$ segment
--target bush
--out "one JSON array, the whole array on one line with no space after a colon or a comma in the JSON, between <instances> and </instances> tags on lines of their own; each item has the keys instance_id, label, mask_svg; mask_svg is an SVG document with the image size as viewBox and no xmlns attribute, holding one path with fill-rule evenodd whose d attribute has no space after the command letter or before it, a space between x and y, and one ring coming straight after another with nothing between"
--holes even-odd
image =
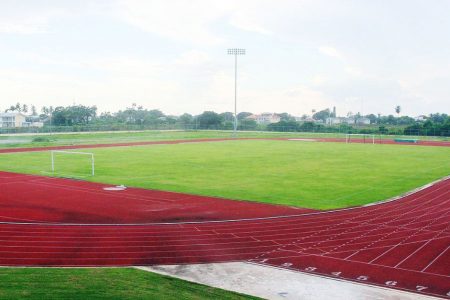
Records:
<instances>
[{"instance_id":1,"label":"bush","mask_svg":"<svg viewBox=\"0 0 450 300\"><path fill-rule=\"evenodd\" d=\"M46 137L37 137L33 138L32 142L50 142L51 140Z\"/></svg>"}]
</instances>

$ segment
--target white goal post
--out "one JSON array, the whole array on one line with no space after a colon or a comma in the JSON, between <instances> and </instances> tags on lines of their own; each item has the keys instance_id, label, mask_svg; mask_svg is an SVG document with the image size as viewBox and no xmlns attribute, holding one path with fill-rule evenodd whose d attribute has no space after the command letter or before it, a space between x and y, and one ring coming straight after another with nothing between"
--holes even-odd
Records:
<instances>
[{"instance_id":1,"label":"white goal post","mask_svg":"<svg viewBox=\"0 0 450 300\"><path fill-rule=\"evenodd\" d=\"M352 138L353 137L358 138L359 136L360 140L362 137L363 142L366 143L366 138L369 144L370 143L375 144L375 134L346 134L346 143L350 143Z\"/></svg>"},{"instance_id":2,"label":"white goal post","mask_svg":"<svg viewBox=\"0 0 450 300\"><path fill-rule=\"evenodd\" d=\"M55 153L73 154L78 155L87 155L91 157L91 175L94 176L95 174L95 164L94 155L93 153L83 152L68 151L58 150L52 150L51 153L51 168L52 172L55 172Z\"/></svg>"}]
</instances>

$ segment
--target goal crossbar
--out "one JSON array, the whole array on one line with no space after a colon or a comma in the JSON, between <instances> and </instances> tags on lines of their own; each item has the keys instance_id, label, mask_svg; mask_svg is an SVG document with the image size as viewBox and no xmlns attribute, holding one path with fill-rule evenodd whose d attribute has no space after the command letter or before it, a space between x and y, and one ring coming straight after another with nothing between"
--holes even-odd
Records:
<instances>
[{"instance_id":1,"label":"goal crossbar","mask_svg":"<svg viewBox=\"0 0 450 300\"><path fill-rule=\"evenodd\" d=\"M52 172L55 172L55 153L74 154L83 155L87 155L91 157L91 175L94 176L95 174L95 162L94 155L93 153L85 152L68 151L58 150L51 150L51 168Z\"/></svg>"},{"instance_id":2,"label":"goal crossbar","mask_svg":"<svg viewBox=\"0 0 450 300\"><path fill-rule=\"evenodd\" d=\"M363 138L364 142L365 142L367 136L370 142L371 139L371 143L374 144L375 144L375 134L346 134L346 143L349 143L352 136L354 137L358 137L358 136Z\"/></svg>"}]
</instances>

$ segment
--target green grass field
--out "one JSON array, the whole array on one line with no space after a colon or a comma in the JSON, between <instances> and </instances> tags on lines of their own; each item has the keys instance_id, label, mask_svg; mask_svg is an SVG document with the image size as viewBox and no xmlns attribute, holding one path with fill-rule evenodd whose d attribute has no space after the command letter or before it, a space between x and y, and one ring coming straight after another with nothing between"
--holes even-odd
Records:
<instances>
[{"instance_id":1,"label":"green grass field","mask_svg":"<svg viewBox=\"0 0 450 300\"><path fill-rule=\"evenodd\" d=\"M56 176L74 176L93 181L230 198L299 206L318 209L338 208L365 204L397 195L450 174L450 148L359 144L302 142L295 141L252 141L238 140L234 141L170 145L84 149L75 150L95 153L96 175L89 177L89 157L63 154L56 154ZM233 293L156 274L128 268L74 269L40 268L0 268L0 299L255 299L248 296ZM129 134L62 135L49 142L2 143L0 147L38 146L53 145L102 143L154 140L229 137L229 133L207 132L144 132ZM53 175L50 171L50 151L39 152L0 154L0 170L46 175ZM284 136L279 134L262 134L262 136ZM262 137L258 132L248 135Z\"/></svg>"},{"instance_id":2,"label":"green grass field","mask_svg":"<svg viewBox=\"0 0 450 300\"><path fill-rule=\"evenodd\" d=\"M96 176L83 179L99 182L196 194L280 204L319 209L339 208L365 204L395 196L450 174L450 148L385 145L305 142L291 141L238 140L234 141L167 145L86 149L77 151L94 152L96 161ZM0 155L0 170L28 173L50 175L50 156L48 151L38 152L6 154ZM58 154L56 158L56 175L63 176L77 175L81 176L89 174L89 162L87 157L74 155Z\"/></svg>"},{"instance_id":3,"label":"green grass field","mask_svg":"<svg viewBox=\"0 0 450 300\"><path fill-rule=\"evenodd\" d=\"M130 268L73 269L37 268L0 268L0 299L103 299L162 299L166 300L175 299L257 299L258 298L214 288L148 272Z\"/></svg>"},{"instance_id":4,"label":"green grass field","mask_svg":"<svg viewBox=\"0 0 450 300\"><path fill-rule=\"evenodd\" d=\"M114 143L125 142L150 141L182 139L207 138L229 138L233 136L232 131L216 131L212 130L190 131L177 131L145 130L147 131L129 132L96 132L43 134L33 135L28 134L0 135L0 148L35 147L66 145L83 144ZM345 133L324 133L302 132L267 132L238 131L238 137L299 137L322 138L326 137L331 138L345 138ZM419 137L420 140L449 140L449 137ZM388 139L392 140L396 137L403 137L401 136L389 136L383 135L376 138Z\"/></svg>"}]
</instances>

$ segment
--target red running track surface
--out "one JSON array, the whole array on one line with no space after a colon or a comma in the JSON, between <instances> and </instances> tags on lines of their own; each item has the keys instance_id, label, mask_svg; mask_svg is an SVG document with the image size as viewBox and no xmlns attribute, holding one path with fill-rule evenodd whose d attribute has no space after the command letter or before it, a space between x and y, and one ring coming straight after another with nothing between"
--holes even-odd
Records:
<instances>
[{"instance_id":1,"label":"red running track surface","mask_svg":"<svg viewBox=\"0 0 450 300\"><path fill-rule=\"evenodd\" d=\"M445 298L450 296L450 178L398 200L376 205L343 210L317 213L283 207L244 202L238 202L206 197L197 197L181 194L134 189L118 192L105 192L102 184L1 172L0 177L0 266L113 266L202 263L236 261L245 261L305 272L416 292ZM288 213L299 215L279 218L261 218L229 222L219 220L240 218L269 217ZM131 225L131 223L164 222L176 222L169 224ZM204 222L182 223L177 221L195 221L200 219ZM101 223L114 223L118 225L98 225ZM43 224L38 222L54 222L54 224ZM67 225L57 223L80 223Z\"/></svg>"},{"instance_id":2,"label":"red running track surface","mask_svg":"<svg viewBox=\"0 0 450 300\"><path fill-rule=\"evenodd\" d=\"M248 218L261 218L285 215L295 215L315 211L309 209L277 205L265 204L248 201L233 201L226 199L136 188L128 188L122 191L110 191L106 190L110 185L58 178L4 172L0 171L0 222L88 224L132 224L136 225L162 223L237 220Z\"/></svg>"},{"instance_id":3,"label":"red running track surface","mask_svg":"<svg viewBox=\"0 0 450 300\"><path fill-rule=\"evenodd\" d=\"M138 146L164 144L196 143L201 142L217 142L233 140L292 140L290 141L299 140L325 142L346 142L346 140L341 138L295 138L294 136L291 138L240 138L236 139L230 138L218 138L179 140L157 141L130 142L124 143L97 144L75 145L51 146L44 147L8 148L0 149L0 153L31 152L39 151L58 150L78 149L89 148L102 148L113 147ZM376 140L377 145L378 144L410 145L450 147L450 142L442 141L419 141L416 143L398 143L393 140L386 139ZM370 141L356 138L351 141L353 143L370 143Z\"/></svg>"}]
</instances>

